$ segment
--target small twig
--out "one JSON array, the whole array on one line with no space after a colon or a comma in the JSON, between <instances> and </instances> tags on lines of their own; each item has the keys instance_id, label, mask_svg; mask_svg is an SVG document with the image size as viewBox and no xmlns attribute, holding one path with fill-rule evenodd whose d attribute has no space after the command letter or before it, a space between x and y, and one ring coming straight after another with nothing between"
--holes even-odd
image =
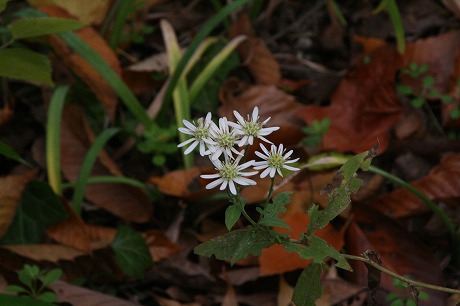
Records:
<instances>
[{"instance_id":1,"label":"small twig","mask_svg":"<svg viewBox=\"0 0 460 306\"><path fill-rule=\"evenodd\" d=\"M355 260L363 262L379 270L384 273L400 280L407 283L412 286L435 290L460 295L460 290L453 289L435 285L425 283L413 280L400 275L390 270L385 268L377 263L368 258L353 255L341 254L346 258L351 260Z\"/></svg>"}]
</instances>

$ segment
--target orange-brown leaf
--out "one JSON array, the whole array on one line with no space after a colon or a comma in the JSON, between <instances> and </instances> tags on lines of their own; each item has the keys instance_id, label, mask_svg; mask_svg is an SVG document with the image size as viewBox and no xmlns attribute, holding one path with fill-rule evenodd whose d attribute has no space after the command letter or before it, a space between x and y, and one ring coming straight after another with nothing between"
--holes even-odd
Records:
<instances>
[{"instance_id":1,"label":"orange-brown leaf","mask_svg":"<svg viewBox=\"0 0 460 306\"><path fill-rule=\"evenodd\" d=\"M22 191L24 190L25 186L36 174L36 170L32 170L21 174L15 175L11 175L4 177L0 177L0 238L4 235L11 223L15 215L17 206L21 197Z\"/></svg>"}]
</instances>

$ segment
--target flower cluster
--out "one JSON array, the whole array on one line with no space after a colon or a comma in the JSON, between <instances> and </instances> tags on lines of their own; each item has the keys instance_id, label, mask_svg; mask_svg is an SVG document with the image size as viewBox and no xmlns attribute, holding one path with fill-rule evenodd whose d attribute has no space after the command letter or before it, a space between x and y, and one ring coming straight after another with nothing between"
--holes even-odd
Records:
<instances>
[{"instance_id":1,"label":"flower cluster","mask_svg":"<svg viewBox=\"0 0 460 306\"><path fill-rule=\"evenodd\" d=\"M299 159L289 159L294 151L290 150L286 153L283 144L276 146L265 137L280 128L278 127L264 127L271 118L260 121L258 107L255 107L251 115L244 119L237 111L233 112L237 122L231 122L225 117L219 118L218 125L211 120L211 113L207 114L205 118L201 118L194 122L183 120L184 126L179 128L180 132L191 136L191 138L179 144L178 147L189 146L183 154L189 154L199 145L200 156L208 156L218 172L217 174L201 175L204 179L216 179L205 187L211 189L220 185L220 190L228 189L233 195L237 194L237 185L245 186L257 184L254 180L246 177L256 175L259 171L247 171L251 166L253 170L263 170L259 177L263 178L269 176L273 179L277 172L282 177L282 169L295 171L300 169L288 165L297 161ZM270 151L261 142L260 146L261 150L254 153L263 160L260 161L244 161L240 164L245 156L245 149L238 149L244 146L253 145L255 137L271 145Z\"/></svg>"}]
</instances>

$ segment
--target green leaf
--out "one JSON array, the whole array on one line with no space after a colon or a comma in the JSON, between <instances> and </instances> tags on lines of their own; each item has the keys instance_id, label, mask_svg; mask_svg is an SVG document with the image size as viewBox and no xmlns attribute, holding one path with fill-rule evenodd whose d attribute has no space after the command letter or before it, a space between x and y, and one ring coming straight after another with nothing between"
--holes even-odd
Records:
<instances>
[{"instance_id":1,"label":"green leaf","mask_svg":"<svg viewBox=\"0 0 460 306\"><path fill-rule=\"evenodd\" d=\"M292 299L296 306L315 306L315 301L322 296L322 286L320 278L321 272L321 264L312 263L305 268L299 277L295 287Z\"/></svg>"},{"instance_id":2,"label":"green leaf","mask_svg":"<svg viewBox=\"0 0 460 306\"><path fill-rule=\"evenodd\" d=\"M293 192L283 192L273 197L273 203L270 203L263 209L259 207L257 210L261 215L261 218L258 223L261 225L268 226L282 227L286 228L291 229L289 225L278 217L278 214L286 211L285 205L290 202L290 196Z\"/></svg>"},{"instance_id":3,"label":"green leaf","mask_svg":"<svg viewBox=\"0 0 460 306\"><path fill-rule=\"evenodd\" d=\"M394 300L400 298L400 295L397 293L396 293L392 292L394 293L389 293L385 298L385 300L389 302Z\"/></svg>"},{"instance_id":4,"label":"green leaf","mask_svg":"<svg viewBox=\"0 0 460 306\"><path fill-rule=\"evenodd\" d=\"M235 224L239 219L241 215L242 212L240 206L236 204L234 204L227 207L225 214L225 224L228 230L230 231Z\"/></svg>"},{"instance_id":5,"label":"green leaf","mask_svg":"<svg viewBox=\"0 0 460 306\"><path fill-rule=\"evenodd\" d=\"M8 292L15 293L27 293L30 292L26 289L20 286L16 285L9 285L6 287L6 291Z\"/></svg>"},{"instance_id":6,"label":"green leaf","mask_svg":"<svg viewBox=\"0 0 460 306\"><path fill-rule=\"evenodd\" d=\"M357 191L362 183L362 180L356 177L356 172L360 169L365 171L369 168L372 158L376 154L377 146L372 149L372 150L356 155L345 162L333 179L333 182L326 187L327 198L330 204L325 209L320 211L317 206L314 206L309 210L310 222L308 226L308 231L311 235L315 230L323 228L333 219L337 216L348 206L351 201L350 196Z\"/></svg>"},{"instance_id":7,"label":"green leaf","mask_svg":"<svg viewBox=\"0 0 460 306\"><path fill-rule=\"evenodd\" d=\"M17 153L9 146L5 143L1 141L0 142L0 154L1 154L9 158L28 166L31 166L28 162L21 158L18 153Z\"/></svg>"},{"instance_id":8,"label":"green leaf","mask_svg":"<svg viewBox=\"0 0 460 306\"><path fill-rule=\"evenodd\" d=\"M8 48L4 49L0 49L0 62L2 63L0 66L0 76L39 84L52 86L53 82L51 78L51 63L47 57L39 53L21 48Z\"/></svg>"},{"instance_id":9,"label":"green leaf","mask_svg":"<svg viewBox=\"0 0 460 306\"><path fill-rule=\"evenodd\" d=\"M38 299L42 301L52 303L56 301L57 300L57 296L54 292L48 291L47 291L38 295L37 298Z\"/></svg>"},{"instance_id":10,"label":"green leaf","mask_svg":"<svg viewBox=\"0 0 460 306\"><path fill-rule=\"evenodd\" d=\"M455 108L451 111L450 116L452 119L456 119L460 117L460 109L457 107Z\"/></svg>"},{"instance_id":11,"label":"green leaf","mask_svg":"<svg viewBox=\"0 0 460 306\"><path fill-rule=\"evenodd\" d=\"M55 34L70 31L75 30L85 25L85 24L79 21L72 19L59 18L47 17L43 17L39 18L32 18L20 19L13 22L8 25L8 27L11 32L14 39L19 39L35 37L51 34Z\"/></svg>"},{"instance_id":12,"label":"green leaf","mask_svg":"<svg viewBox=\"0 0 460 306\"><path fill-rule=\"evenodd\" d=\"M308 245L300 245L295 243L289 242L283 242L286 251L290 252L294 252L298 253L301 258L306 259L312 259L314 263L318 263L319 264L323 263L326 258L332 258L338 261L337 262L336 266L340 268L350 271L353 270L341 253L332 247L328 245L326 241L316 236L311 236L308 240Z\"/></svg>"},{"instance_id":13,"label":"green leaf","mask_svg":"<svg viewBox=\"0 0 460 306\"><path fill-rule=\"evenodd\" d=\"M8 295L0 293L0 305L11 306L9 305L20 306L54 306L56 305L47 302L34 299L33 299L29 297L19 296Z\"/></svg>"},{"instance_id":14,"label":"green leaf","mask_svg":"<svg viewBox=\"0 0 460 306\"><path fill-rule=\"evenodd\" d=\"M442 95L440 98L443 103L450 103L454 102L454 98L452 96L448 95Z\"/></svg>"},{"instance_id":15,"label":"green leaf","mask_svg":"<svg viewBox=\"0 0 460 306\"><path fill-rule=\"evenodd\" d=\"M396 89L399 94L405 95L409 95L413 94L413 90L412 87L409 86L404 84L400 84L398 85L397 85Z\"/></svg>"},{"instance_id":16,"label":"green leaf","mask_svg":"<svg viewBox=\"0 0 460 306\"><path fill-rule=\"evenodd\" d=\"M7 4L9 0L0 0L0 14L5 9Z\"/></svg>"},{"instance_id":17,"label":"green leaf","mask_svg":"<svg viewBox=\"0 0 460 306\"><path fill-rule=\"evenodd\" d=\"M417 97L411 100L411 103L413 107L418 108L422 107L425 102L425 99L424 98L420 96L421 97Z\"/></svg>"},{"instance_id":18,"label":"green leaf","mask_svg":"<svg viewBox=\"0 0 460 306\"><path fill-rule=\"evenodd\" d=\"M274 238L270 235L270 231L276 235L278 234L274 231L262 230L250 226L247 230L236 230L217 237L199 245L194 250L195 254L202 256L209 257L213 255L220 260L231 260L232 266L237 260L245 258L249 255L259 256L263 248L266 248L273 244Z\"/></svg>"},{"instance_id":19,"label":"green leaf","mask_svg":"<svg viewBox=\"0 0 460 306\"><path fill-rule=\"evenodd\" d=\"M26 185L21 198L15 215L13 221L4 237L0 241L5 244L23 244L36 243L40 242L46 228L50 225L66 219L68 215L60 201L51 189L49 185L43 182L33 181Z\"/></svg>"},{"instance_id":20,"label":"green leaf","mask_svg":"<svg viewBox=\"0 0 460 306\"><path fill-rule=\"evenodd\" d=\"M115 253L116 259L122 271L131 276L136 277L142 277L145 270L151 268L153 264L153 261L147 245L141 235L127 226L119 226L116 236L112 243L112 248Z\"/></svg>"},{"instance_id":21,"label":"green leaf","mask_svg":"<svg viewBox=\"0 0 460 306\"><path fill-rule=\"evenodd\" d=\"M44 274L40 279L42 282L44 287L48 287L48 285L61 278L62 274L63 273L61 269L52 269L52 270Z\"/></svg>"},{"instance_id":22,"label":"green leaf","mask_svg":"<svg viewBox=\"0 0 460 306\"><path fill-rule=\"evenodd\" d=\"M428 88L433 86L435 82L435 80L434 76L428 75L423 78L422 83L424 88Z\"/></svg>"}]
</instances>

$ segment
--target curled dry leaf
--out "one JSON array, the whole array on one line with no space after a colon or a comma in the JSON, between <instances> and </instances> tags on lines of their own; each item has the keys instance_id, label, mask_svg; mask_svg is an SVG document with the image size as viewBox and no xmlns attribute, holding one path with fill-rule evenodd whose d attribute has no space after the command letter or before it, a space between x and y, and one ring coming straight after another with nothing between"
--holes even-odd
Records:
<instances>
[{"instance_id":1,"label":"curled dry leaf","mask_svg":"<svg viewBox=\"0 0 460 306\"><path fill-rule=\"evenodd\" d=\"M69 67L91 88L98 99L103 105L107 113L112 120L114 119L117 103L117 94L113 89L95 69L95 68L74 51L58 37L50 34L49 39L50 43L63 62ZM100 55L111 67L116 73L121 74L120 64L116 55L101 36L92 28L87 26L76 31L76 34ZM39 7L41 11L53 17L66 18L74 18L65 11L57 7Z\"/></svg>"},{"instance_id":2,"label":"curled dry leaf","mask_svg":"<svg viewBox=\"0 0 460 306\"><path fill-rule=\"evenodd\" d=\"M305 268L311 261L302 259L297 253L285 251L282 245L275 244L266 249L263 249L262 254L259 258L260 268L260 274L263 276L275 274L279 274L301 268ZM306 229L309 222L309 217L306 213L298 212L294 214L288 215L281 218L292 228L291 238L298 239L301 233L305 232ZM339 250L343 247L344 241L343 233L341 233L334 229L332 225L329 225L324 228L315 232L317 236L327 241L329 245ZM276 231L290 234L289 230L282 228L283 229L275 228Z\"/></svg>"},{"instance_id":3,"label":"curled dry leaf","mask_svg":"<svg viewBox=\"0 0 460 306\"><path fill-rule=\"evenodd\" d=\"M22 174L4 176L6 177L0 177L0 239L5 234L13 219L16 212L16 209L20 199L23 191L27 183L35 177L37 170L31 170Z\"/></svg>"},{"instance_id":4,"label":"curled dry leaf","mask_svg":"<svg viewBox=\"0 0 460 306\"><path fill-rule=\"evenodd\" d=\"M275 85L279 84L281 77L281 73L280 66L262 39L256 36L252 28L248 15L242 12L239 17L233 24L229 32L230 39L236 37L239 35L243 35L247 36L247 40L240 45L237 50L242 59L243 62L247 63L249 69L258 84Z\"/></svg>"},{"instance_id":5,"label":"curled dry leaf","mask_svg":"<svg viewBox=\"0 0 460 306\"><path fill-rule=\"evenodd\" d=\"M137 188L122 184L111 184L106 184L88 185L86 188L85 197L95 205L108 211L124 220L136 222L145 222L149 220L152 214L152 206L144 192ZM64 110L61 131L61 149L62 171L67 179L74 182L78 177L81 165L90 145L89 137L85 131L85 126L83 114L81 109L75 105L67 105ZM104 167L99 161L96 161L91 172L92 176L101 175L108 175L122 173L116 167L115 163L110 162L111 168ZM110 164L107 160L103 164ZM109 159L107 154L105 159Z\"/></svg>"},{"instance_id":6,"label":"curled dry leaf","mask_svg":"<svg viewBox=\"0 0 460 306\"><path fill-rule=\"evenodd\" d=\"M430 174L422 178L411 183L416 188L431 200L439 200L458 199L460 196L460 154L456 153L449 153L443 157L440 164L433 168ZM404 188L400 188L386 194L367 204L386 215L395 218L400 218L407 217L430 211L430 208L417 197Z\"/></svg>"}]
</instances>

